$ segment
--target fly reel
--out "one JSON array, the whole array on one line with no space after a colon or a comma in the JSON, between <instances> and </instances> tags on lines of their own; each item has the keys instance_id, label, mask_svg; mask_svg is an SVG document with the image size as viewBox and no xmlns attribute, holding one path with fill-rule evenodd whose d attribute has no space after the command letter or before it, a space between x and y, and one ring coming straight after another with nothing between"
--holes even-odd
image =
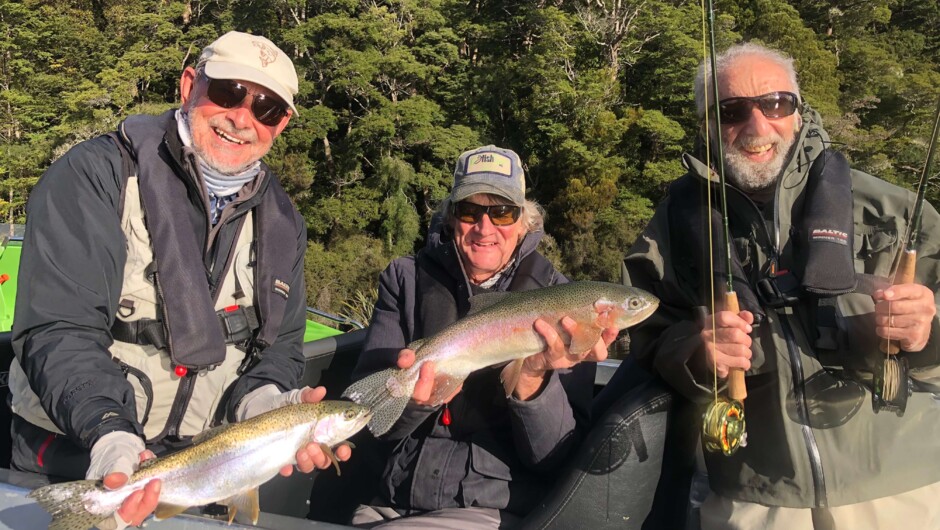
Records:
<instances>
[{"instance_id":1,"label":"fly reel","mask_svg":"<svg viewBox=\"0 0 940 530\"><path fill-rule=\"evenodd\" d=\"M713 452L721 451L724 455L729 456L736 452L741 447L746 446L746 429L743 405L738 401L722 397L710 404L706 411L703 420L703 439L706 449Z\"/></svg>"},{"instance_id":2,"label":"fly reel","mask_svg":"<svg viewBox=\"0 0 940 530\"><path fill-rule=\"evenodd\" d=\"M891 354L885 358L881 370L876 370L874 376L874 388L872 394L872 406L875 413L883 411L895 412L900 418L904 414L908 399L913 391L913 387L909 372L907 360Z\"/></svg>"}]
</instances>

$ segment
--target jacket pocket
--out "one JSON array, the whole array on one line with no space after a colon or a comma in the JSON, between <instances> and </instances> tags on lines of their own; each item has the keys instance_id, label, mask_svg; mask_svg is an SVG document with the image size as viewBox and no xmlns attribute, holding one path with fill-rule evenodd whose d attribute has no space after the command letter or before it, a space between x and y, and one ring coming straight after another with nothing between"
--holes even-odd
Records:
<instances>
[{"instance_id":1,"label":"jacket pocket","mask_svg":"<svg viewBox=\"0 0 940 530\"><path fill-rule=\"evenodd\" d=\"M511 466L506 459L496 455L489 449L477 444L475 439L470 445L470 464L465 477L460 483L459 493L461 506L478 506L490 508L503 509L507 507L511 499L510 488L513 484ZM502 452L499 447L495 447L495 452Z\"/></svg>"},{"instance_id":2,"label":"jacket pocket","mask_svg":"<svg viewBox=\"0 0 940 530\"><path fill-rule=\"evenodd\" d=\"M512 474L510 465L505 461L484 448L476 444L471 444L471 468L480 475L487 477L508 481L512 480Z\"/></svg>"},{"instance_id":3,"label":"jacket pocket","mask_svg":"<svg viewBox=\"0 0 940 530\"><path fill-rule=\"evenodd\" d=\"M894 224L882 223L884 224L871 225L859 224L855 226L855 239L854 244L856 272L871 274L879 276L888 277L899 245L899 236L898 231Z\"/></svg>"}]
</instances>

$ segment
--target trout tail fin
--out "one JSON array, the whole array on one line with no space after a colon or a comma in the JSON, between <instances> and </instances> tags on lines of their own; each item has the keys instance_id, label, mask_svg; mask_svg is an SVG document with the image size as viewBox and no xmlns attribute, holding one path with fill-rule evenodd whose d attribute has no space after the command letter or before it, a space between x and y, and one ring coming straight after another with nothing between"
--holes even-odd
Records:
<instances>
[{"instance_id":1,"label":"trout tail fin","mask_svg":"<svg viewBox=\"0 0 940 530\"><path fill-rule=\"evenodd\" d=\"M369 428L373 435L377 437L389 431L402 414L408 402L411 398L416 380L417 372L414 379L404 382L398 377L405 372L392 368L375 373L352 384L344 391L343 396L361 405L368 406L374 414L368 424Z\"/></svg>"},{"instance_id":2,"label":"trout tail fin","mask_svg":"<svg viewBox=\"0 0 940 530\"><path fill-rule=\"evenodd\" d=\"M83 495L97 487L98 482L90 480L80 480L41 487L29 493L27 497L34 499L40 506L52 515L52 521L49 526L49 530L86 530L101 522L109 516L105 514L94 514L87 511L84 504Z\"/></svg>"}]
</instances>

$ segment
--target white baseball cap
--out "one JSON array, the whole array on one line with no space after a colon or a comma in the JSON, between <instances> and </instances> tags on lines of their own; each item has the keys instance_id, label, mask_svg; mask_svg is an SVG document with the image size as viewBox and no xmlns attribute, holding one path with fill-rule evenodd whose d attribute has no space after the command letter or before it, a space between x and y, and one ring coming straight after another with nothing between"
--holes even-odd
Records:
<instances>
[{"instance_id":1,"label":"white baseball cap","mask_svg":"<svg viewBox=\"0 0 940 530\"><path fill-rule=\"evenodd\" d=\"M232 79L252 82L267 88L288 104L295 114L299 113L294 104L293 96L298 93L298 79L293 63L282 50L267 38L240 32L232 31L223 35L203 49L199 62L208 77L214 79Z\"/></svg>"}]
</instances>

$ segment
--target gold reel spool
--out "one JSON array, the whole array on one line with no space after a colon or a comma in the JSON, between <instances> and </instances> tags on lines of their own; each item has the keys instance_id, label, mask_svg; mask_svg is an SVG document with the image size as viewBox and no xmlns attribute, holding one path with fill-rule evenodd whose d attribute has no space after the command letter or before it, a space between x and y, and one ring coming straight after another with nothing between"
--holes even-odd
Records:
<instances>
[{"instance_id":1,"label":"gold reel spool","mask_svg":"<svg viewBox=\"0 0 940 530\"><path fill-rule=\"evenodd\" d=\"M894 355L884 358L883 367L879 374L876 370L874 382L874 390L872 394L872 404L874 412L878 413L884 411L895 412L899 417L904 415L908 398L912 393L913 389L909 376L907 360Z\"/></svg>"},{"instance_id":2,"label":"gold reel spool","mask_svg":"<svg viewBox=\"0 0 940 530\"><path fill-rule=\"evenodd\" d=\"M722 397L711 403L705 413L703 420L703 439L706 449L713 452L721 451L725 456L730 456L740 448L746 446L746 429L743 405L738 401Z\"/></svg>"}]
</instances>

